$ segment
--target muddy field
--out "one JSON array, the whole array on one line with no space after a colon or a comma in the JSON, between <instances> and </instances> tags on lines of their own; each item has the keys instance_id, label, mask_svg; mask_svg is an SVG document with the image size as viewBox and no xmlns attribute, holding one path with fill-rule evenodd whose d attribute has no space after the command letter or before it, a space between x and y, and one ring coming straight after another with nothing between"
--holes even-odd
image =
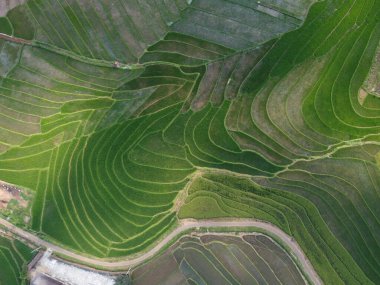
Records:
<instances>
[{"instance_id":1,"label":"muddy field","mask_svg":"<svg viewBox=\"0 0 380 285\"><path fill-rule=\"evenodd\" d=\"M224 235L206 235L196 235L183 237L160 256L152 261L138 267L132 272L132 278L133 284L217 284L300 284L305 284L305 280L289 255L276 243L272 239L260 234Z\"/></svg>"}]
</instances>

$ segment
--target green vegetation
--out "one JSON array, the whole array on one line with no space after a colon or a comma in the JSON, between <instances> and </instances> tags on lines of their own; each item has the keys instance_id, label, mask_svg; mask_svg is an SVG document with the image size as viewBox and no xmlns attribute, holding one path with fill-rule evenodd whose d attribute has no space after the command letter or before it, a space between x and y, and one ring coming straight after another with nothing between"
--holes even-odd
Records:
<instances>
[{"instance_id":1,"label":"green vegetation","mask_svg":"<svg viewBox=\"0 0 380 285\"><path fill-rule=\"evenodd\" d=\"M15 285L27 285L27 265L32 259L34 255L31 253L31 249L22 243L20 241L3 237L0 237L0 284Z\"/></svg>"},{"instance_id":2,"label":"green vegetation","mask_svg":"<svg viewBox=\"0 0 380 285\"><path fill-rule=\"evenodd\" d=\"M68 0L52 1L30 0L7 12L16 37L32 40L32 46L0 39L0 179L33 190L31 229L74 250L99 257L120 257L141 251L152 245L180 218L252 217L273 223L296 239L326 284L380 284L380 278L380 193L379 153L380 149L380 105L373 93L359 98L378 61L380 33L379 25L380 1L327 0L314 3L310 0L256 1L237 0L105 1ZM178 191L188 188L189 194L183 207L176 199ZM196 173L202 175L189 183Z\"/></svg>"},{"instance_id":3,"label":"green vegetation","mask_svg":"<svg viewBox=\"0 0 380 285\"><path fill-rule=\"evenodd\" d=\"M11 35L12 35L12 26L7 17L0 17L0 33Z\"/></svg>"},{"instance_id":4,"label":"green vegetation","mask_svg":"<svg viewBox=\"0 0 380 285\"><path fill-rule=\"evenodd\" d=\"M370 230L364 222L354 205L350 205L350 200L340 191L351 192L350 195L354 195L355 188L339 188L344 186L339 184L341 179L334 175L334 169L340 171L334 164L348 158L344 156L330 163L325 161L315 161L328 167L329 176L309 172L305 169L290 170L279 174L283 179L278 178L254 179L266 188L261 187L248 179L237 176L207 173L195 180L189 190L189 195L184 206L180 210L179 217L183 218L250 217L271 222L281 228L296 239L313 264L322 279L338 283L341 278L347 284L355 283L354 279L359 279L363 283L367 282L364 274L356 264L360 260L367 261L372 263L377 262L371 256L377 249L372 237L372 233L375 229ZM353 159L349 164L352 168L345 171L349 176L350 171L356 171L361 169L360 163L356 163ZM366 251L365 246L358 250L359 244L370 243L371 253ZM372 201L366 200L372 206L371 211L376 211L373 201L377 196L370 196ZM370 185L366 185L367 195L376 190ZM350 249L350 254L354 256L355 262L341 244ZM375 222L367 212L367 223ZM217 204L217 208L208 209L207 205ZM359 230L367 232L368 236L361 236ZM331 177L336 177L335 184L330 184ZM363 201L356 200L356 208ZM349 212L345 212L340 203L342 203ZM335 192L327 183L336 187ZM324 221L329 221L329 229ZM343 232L343 226L347 229Z\"/></svg>"},{"instance_id":5,"label":"green vegetation","mask_svg":"<svg viewBox=\"0 0 380 285\"><path fill-rule=\"evenodd\" d=\"M209 235L205 234L198 237L192 236L185 236L169 248L160 256L147 263L136 268L132 273L132 284L247 284L305 284L303 277L288 254L277 244L271 239L263 235L245 235L241 236L225 235Z\"/></svg>"}]
</instances>

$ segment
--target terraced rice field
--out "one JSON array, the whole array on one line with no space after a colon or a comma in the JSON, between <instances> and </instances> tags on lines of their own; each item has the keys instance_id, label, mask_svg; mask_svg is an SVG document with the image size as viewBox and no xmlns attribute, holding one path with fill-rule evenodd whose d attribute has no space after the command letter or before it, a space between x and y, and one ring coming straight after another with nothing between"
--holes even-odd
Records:
<instances>
[{"instance_id":1,"label":"terraced rice field","mask_svg":"<svg viewBox=\"0 0 380 285\"><path fill-rule=\"evenodd\" d=\"M269 238L263 235L244 235L240 236L206 235L197 236L187 236L182 238L159 257L154 259L148 263L138 267L131 273L133 284L215 284L306 284L306 282L288 254L277 244Z\"/></svg>"},{"instance_id":2,"label":"terraced rice field","mask_svg":"<svg viewBox=\"0 0 380 285\"><path fill-rule=\"evenodd\" d=\"M273 1L220 0L204 1L170 0L166 1L30 0L23 3L10 2L7 13L0 20L2 32L29 41L18 43L11 39L0 39L0 180L31 189L34 193L30 224L26 226L53 241L80 252L99 257L122 257L146 249L176 224L178 217L250 217L271 222L296 239L326 284L380 284L380 215L379 209L380 195L380 105L373 93L362 99L360 93L371 70L377 70L376 55L379 51L380 27L380 0ZM190 194L179 212L178 192Z\"/></svg>"},{"instance_id":3,"label":"terraced rice field","mask_svg":"<svg viewBox=\"0 0 380 285\"><path fill-rule=\"evenodd\" d=\"M13 285L26 284L27 265L32 259L34 255L31 251L31 249L19 241L17 240L12 240L4 237L0 237L0 284L5 285Z\"/></svg>"}]
</instances>

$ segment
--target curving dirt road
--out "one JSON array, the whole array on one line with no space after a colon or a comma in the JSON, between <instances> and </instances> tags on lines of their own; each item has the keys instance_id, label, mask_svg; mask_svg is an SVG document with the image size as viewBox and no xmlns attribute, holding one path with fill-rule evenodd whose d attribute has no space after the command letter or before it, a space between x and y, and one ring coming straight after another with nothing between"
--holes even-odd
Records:
<instances>
[{"instance_id":1,"label":"curving dirt road","mask_svg":"<svg viewBox=\"0 0 380 285\"><path fill-rule=\"evenodd\" d=\"M89 265L93 265L96 267L102 267L106 269L115 269L132 267L151 258L173 239L178 235L187 230L199 228L206 228L229 227L233 228L238 227L256 227L271 233L273 235L281 240L291 249L291 254L297 258L303 269L313 283L319 285L323 284L320 278L299 246L290 236L274 225L264 222L251 219L227 219L205 220L193 220L189 219L181 220L179 225L175 230L171 232L160 241L152 248L148 251L136 257L116 260L115 261L98 258L84 256L70 251L54 244L41 239L33 234L19 228L10 223L4 219L0 219L0 224L16 235L38 246L49 248L53 252L61 254Z\"/></svg>"}]
</instances>

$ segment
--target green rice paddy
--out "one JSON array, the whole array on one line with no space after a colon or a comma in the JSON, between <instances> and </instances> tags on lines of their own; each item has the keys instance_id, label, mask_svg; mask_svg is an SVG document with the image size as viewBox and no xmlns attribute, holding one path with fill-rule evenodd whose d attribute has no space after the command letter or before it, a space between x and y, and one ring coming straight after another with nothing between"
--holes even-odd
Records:
<instances>
[{"instance_id":1,"label":"green rice paddy","mask_svg":"<svg viewBox=\"0 0 380 285\"><path fill-rule=\"evenodd\" d=\"M12 285L27 284L27 265L32 259L34 255L29 247L17 240L3 237L0 237L0 284L8 285Z\"/></svg>"},{"instance_id":2,"label":"green rice paddy","mask_svg":"<svg viewBox=\"0 0 380 285\"><path fill-rule=\"evenodd\" d=\"M30 0L11 9L0 20L0 32L31 41L28 45L0 39L0 180L31 189L34 194L30 223L25 226L54 242L79 252L99 257L120 257L140 252L153 244L182 218L249 217L271 222L296 239L325 284L380 284L380 173L379 164L380 142L380 106L376 94L368 94L363 103L358 98L371 70L375 69L380 37L380 0L271 1L221 0L115 1L59 0ZM189 192L183 207L177 211L176 196L186 188ZM198 178L191 180L195 173L200 173Z\"/></svg>"}]
</instances>

